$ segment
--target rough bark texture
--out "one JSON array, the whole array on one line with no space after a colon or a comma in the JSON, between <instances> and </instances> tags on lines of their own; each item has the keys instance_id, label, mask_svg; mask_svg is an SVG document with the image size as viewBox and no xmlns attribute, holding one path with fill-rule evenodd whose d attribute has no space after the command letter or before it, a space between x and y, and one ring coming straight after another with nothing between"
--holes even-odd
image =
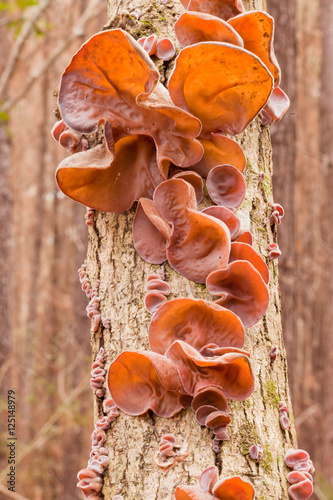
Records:
<instances>
[{"instance_id":1,"label":"rough bark texture","mask_svg":"<svg viewBox=\"0 0 333 500\"><path fill-rule=\"evenodd\" d=\"M287 368L282 336L277 264L270 261L270 304L266 315L256 326L247 330L245 347L251 354L252 364L256 379L256 388L251 398L243 403L230 402L231 423L229 440L224 442L216 456L212 449L212 433L198 425L191 410L182 411L172 419L159 418L150 413L139 417L131 417L121 413L108 432L110 466L106 474L103 493L108 500L116 494L117 486L121 483L125 500L142 499L157 500L172 499L176 484L195 484L203 468L216 464L223 476L238 474L250 478L256 489L256 497L260 499L288 499L287 471L283 459L286 449L297 446L293 424L290 431L284 432L280 428L278 406L279 400L285 400L291 410L287 377ZM102 345L106 348L107 366L124 349L148 348L147 332L151 316L145 311L143 303L145 280L149 273L158 267L145 263L134 251L131 230L134 213L133 209L124 215L97 213L96 227L89 230L88 273L92 284L99 278L102 318L111 316L111 331L102 327L92 338L93 359ZM262 128L257 118L238 139L244 149L247 159L245 174L247 182L247 197L239 212L244 228L251 228L255 242L254 246L265 259L267 255L267 244L273 241L276 234L264 219L271 214L267 202L272 201L271 180L272 169L270 136L268 127ZM126 27L136 38L155 31L160 36L173 36L174 17L183 10L177 1L166 6L125 2L120 4L110 3L109 15L112 27L119 26L119 13L124 9L131 11L138 6L145 12L139 23L130 19ZM164 475L152 461L160 438L166 432L174 432L178 442L189 441L188 457ZM166 281L171 285L172 295L168 298L189 297L212 299L204 287L187 280L165 265ZM249 458L248 452L250 445L260 442L265 451L262 461L257 464ZM276 361L272 363L268 354L271 345L277 345L280 353ZM103 415L101 400L95 399L95 420ZM265 8L262 1L245 2L247 8ZM160 68L168 74L170 67L159 62ZM266 172L264 183L259 181L259 172Z\"/></svg>"},{"instance_id":2,"label":"rough bark texture","mask_svg":"<svg viewBox=\"0 0 333 500\"><path fill-rule=\"evenodd\" d=\"M326 480L333 486L333 457L331 452L333 443L332 421L333 405L332 373L333 345L332 328L333 320L332 297L332 205L331 201L333 153L332 141L333 127L332 61L333 55L333 11L332 2L323 0L290 2L276 0L269 3L269 11L277 20L276 52L283 69L282 85L292 99L291 113L272 131L275 169L274 182L274 191L277 201L285 207L286 215L279 229L279 244L283 253L280 262L282 305L282 319L290 368L290 380L299 444L309 451L317 469L315 488L318 498L331 498L332 490L326 491Z\"/></svg>"}]
</instances>

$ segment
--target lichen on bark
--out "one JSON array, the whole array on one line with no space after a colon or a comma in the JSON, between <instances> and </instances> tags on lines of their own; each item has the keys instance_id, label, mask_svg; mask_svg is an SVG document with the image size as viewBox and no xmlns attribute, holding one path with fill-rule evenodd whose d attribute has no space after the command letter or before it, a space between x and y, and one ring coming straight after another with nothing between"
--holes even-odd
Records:
<instances>
[{"instance_id":1,"label":"lichen on bark","mask_svg":"<svg viewBox=\"0 0 333 500\"><path fill-rule=\"evenodd\" d=\"M103 494L107 500L111 500L121 483L124 499L172 500L175 487L180 484L196 484L200 474L206 467L216 464L221 476L240 475L254 483L257 498L288 499L287 471L283 459L286 450L297 445L293 424L287 432L280 429L278 405L279 399L286 401L291 411L287 374L287 368L282 335L277 263L268 261L267 245L275 239L275 228L270 227L268 202L272 200L271 178L272 172L271 147L269 129L261 125L257 117L237 139L248 159L244 173L247 185L246 199L238 211L244 229L250 229L254 238L254 247L267 262L270 272L270 304L264 317L253 327L246 330L245 349L250 352L256 383L255 391L246 402L228 402L232 422L228 428L230 439L221 443L219 454L214 454L212 447L213 435L211 431L198 425L191 409L185 410L170 419L159 418L150 412L136 418L121 413L106 434L110 463L104 478ZM123 214L96 213L96 226L89 229L88 264L87 271L91 282L100 279L101 316L111 318L111 330L101 327L91 339L94 359L100 347L105 346L107 367L121 351L148 348L148 328L151 317L144 307L145 284L147 276L158 268L143 261L133 248L132 227L135 208ZM174 39L173 26L176 16L184 10L178 1L166 4L138 2L109 2L109 27L122 27L138 38L155 32L159 37L168 36ZM157 467L153 460L161 435L172 432L178 442L188 441L188 456L165 474ZM170 298L194 297L213 300L205 287L186 280L165 263L165 278L171 288ZM248 453L250 446L259 442L265 451L261 462L252 461ZM159 63L161 80L164 84L173 63ZM120 13L124 10L132 11L139 7L144 14L139 21ZM268 355L272 345L279 346L279 355L273 363ZM95 398L95 420L102 416L102 401ZM243 2L247 8L265 8L262 1ZM259 180L259 172L265 172L265 182ZM208 206L207 197L202 204Z\"/></svg>"}]
</instances>

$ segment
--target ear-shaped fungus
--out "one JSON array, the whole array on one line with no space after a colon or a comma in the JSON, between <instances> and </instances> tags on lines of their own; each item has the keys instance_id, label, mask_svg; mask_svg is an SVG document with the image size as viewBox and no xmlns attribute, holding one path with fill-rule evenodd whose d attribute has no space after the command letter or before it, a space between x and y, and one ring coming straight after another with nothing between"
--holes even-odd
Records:
<instances>
[{"instance_id":1,"label":"ear-shaped fungus","mask_svg":"<svg viewBox=\"0 0 333 500\"><path fill-rule=\"evenodd\" d=\"M214 295L220 295L222 298L215 302L234 312L242 321L245 327L249 327L255 324L264 314L268 306L269 298L267 287L260 274L251 263L247 261L237 260L229 264L227 268L214 271L209 275L206 281L207 290Z\"/></svg>"},{"instance_id":2,"label":"ear-shaped fungus","mask_svg":"<svg viewBox=\"0 0 333 500\"><path fill-rule=\"evenodd\" d=\"M246 11L243 4L241 0L181 0L181 2L185 8L189 11L204 12L220 18L226 20L239 14Z\"/></svg>"},{"instance_id":3,"label":"ear-shaped fungus","mask_svg":"<svg viewBox=\"0 0 333 500\"><path fill-rule=\"evenodd\" d=\"M240 206L243 201L245 196L246 188L244 177L239 171L239 170L231 165L221 165L213 168L209 173L207 177L207 190L212 201L218 205L226 206L227 208L234 209Z\"/></svg>"},{"instance_id":4,"label":"ear-shaped fungus","mask_svg":"<svg viewBox=\"0 0 333 500\"><path fill-rule=\"evenodd\" d=\"M204 283L207 276L213 269L222 268L227 265L230 249L230 234L225 224L209 216L196 211L196 200L194 188L182 179L171 179L160 184L156 189L154 195L154 205L145 202L149 209L142 210L142 201L133 225L134 245L140 256L149 262L156 263L161 263L165 260L163 252L166 248L166 257L173 268L188 279L198 282ZM157 238L158 248L152 237L161 229L165 233ZM157 262L156 256L157 252L161 257L163 253L163 260ZM168 235L168 227L172 228Z\"/></svg>"},{"instance_id":5,"label":"ear-shaped fungus","mask_svg":"<svg viewBox=\"0 0 333 500\"><path fill-rule=\"evenodd\" d=\"M204 470L199 479L200 488L204 491L211 493L213 489L219 478L218 471L217 467L215 465Z\"/></svg>"},{"instance_id":6,"label":"ear-shaped fungus","mask_svg":"<svg viewBox=\"0 0 333 500\"><path fill-rule=\"evenodd\" d=\"M202 178L199 174L194 171L190 170L186 170L188 171L180 171L173 175L172 178L180 178L191 184L195 191L197 203L201 202L203 198L203 182Z\"/></svg>"},{"instance_id":7,"label":"ear-shaped fungus","mask_svg":"<svg viewBox=\"0 0 333 500\"><path fill-rule=\"evenodd\" d=\"M234 29L226 22L214 16L208 14L197 12L186 12L181 15L175 25L175 30L176 36L181 46L184 47L198 43L208 41L213 41L224 42L236 45L242 47L244 46L242 39Z\"/></svg>"},{"instance_id":8,"label":"ear-shaped fungus","mask_svg":"<svg viewBox=\"0 0 333 500\"><path fill-rule=\"evenodd\" d=\"M258 10L248 11L228 20L228 24L234 28L235 30L241 37L244 42L244 48L258 56L268 69L274 78L274 87L279 86L281 73L279 65L274 53L273 43L274 39L274 19L267 13Z\"/></svg>"},{"instance_id":9,"label":"ear-shaped fungus","mask_svg":"<svg viewBox=\"0 0 333 500\"><path fill-rule=\"evenodd\" d=\"M154 202L148 199L142 198L139 201L133 225L133 239L135 248L141 257L146 261L153 264L162 264L167 258L167 245L169 244L172 230L171 225L166 222L156 208Z\"/></svg>"},{"instance_id":10,"label":"ear-shaped fungus","mask_svg":"<svg viewBox=\"0 0 333 500\"><path fill-rule=\"evenodd\" d=\"M253 266L259 273L266 284L268 284L269 280L269 273L268 268L266 264L260 255L253 249L251 245L237 241L232 243L231 244L231 249L229 259L229 263L236 261L246 261L250 262Z\"/></svg>"},{"instance_id":11,"label":"ear-shaped fungus","mask_svg":"<svg viewBox=\"0 0 333 500\"><path fill-rule=\"evenodd\" d=\"M163 38L157 42L155 53L156 57L161 60L166 61L167 61L173 58L175 54L175 47L172 41L168 38Z\"/></svg>"},{"instance_id":12,"label":"ear-shaped fungus","mask_svg":"<svg viewBox=\"0 0 333 500\"><path fill-rule=\"evenodd\" d=\"M169 81L169 91L172 101L178 106L190 112L201 120L204 134L223 131L231 135L241 133L266 103L273 88L273 77L258 57L244 49L229 44L216 42L204 42L184 48L176 59L176 64Z\"/></svg>"},{"instance_id":13,"label":"ear-shaped fungus","mask_svg":"<svg viewBox=\"0 0 333 500\"><path fill-rule=\"evenodd\" d=\"M136 135L122 138L115 144L115 155L110 152L105 142L85 152L78 153L65 159L59 164L56 174L58 186L67 196L97 210L112 212L124 212L132 206L133 202L143 196L152 197L155 187L165 179L159 170L156 161L156 149L153 141L150 137Z\"/></svg>"},{"instance_id":14,"label":"ear-shaped fungus","mask_svg":"<svg viewBox=\"0 0 333 500\"><path fill-rule=\"evenodd\" d=\"M217 482L213 489L213 495L220 500L229 500L233 499L238 500L253 500L255 497L255 491L253 485L249 482L244 480L238 476L222 479Z\"/></svg>"},{"instance_id":15,"label":"ear-shaped fungus","mask_svg":"<svg viewBox=\"0 0 333 500\"><path fill-rule=\"evenodd\" d=\"M261 111L261 113L264 113L264 120L263 124L265 125L269 124L273 121L279 121L283 116L289 108L290 104L289 98L285 92L279 87L276 87L273 91L266 105Z\"/></svg>"},{"instance_id":16,"label":"ear-shaped fungus","mask_svg":"<svg viewBox=\"0 0 333 500\"><path fill-rule=\"evenodd\" d=\"M304 462L308 462L310 458L308 453L304 450L300 449L295 449L291 448L287 450L284 460L286 465L293 470L294 468L297 463Z\"/></svg>"},{"instance_id":17,"label":"ear-shaped fungus","mask_svg":"<svg viewBox=\"0 0 333 500\"><path fill-rule=\"evenodd\" d=\"M118 29L99 33L86 42L75 55L63 75L60 88L59 103L63 119L67 126L79 133L93 133L101 123L110 124L106 133L106 141L112 153L116 142L116 168L113 164L113 156L104 151L98 151L98 159L96 167L96 154L69 160L61 165L62 169L57 174L59 185L70 196L72 191L77 195L76 200L86 203L85 199L78 199L80 192L96 199L100 194L92 196L91 191L102 188L102 197L109 199L122 189L119 198L123 196L131 199L131 203L127 200L125 211L138 198L137 193L133 198L133 191L141 191L139 196L148 196L148 191L155 186L156 176L166 178L170 162L182 167L187 167L201 159L203 147L194 139L200 132L201 126L199 120L173 105L167 91L159 81L159 73L144 50L129 34ZM149 155L142 145L142 140L147 143L146 136L150 136ZM108 211L108 206L100 208L88 201L90 207ZM107 191L112 191L113 183L118 183L111 195L107 196ZM111 211L124 211L123 206L116 210L113 203ZM118 146L121 152L117 151L117 141L128 141ZM90 183L97 183L97 186L89 187ZM67 174L63 170L67 168L71 171ZM81 171L80 161L84 163ZM150 165L143 168L146 162ZM109 168L112 172L104 172ZM86 183L81 180L82 175Z\"/></svg>"},{"instance_id":18,"label":"ear-shaped fungus","mask_svg":"<svg viewBox=\"0 0 333 500\"><path fill-rule=\"evenodd\" d=\"M177 365L181 381L186 392L191 395L195 395L202 387L213 386L220 388L228 398L239 400L244 400L252 394L254 387L254 379L249 359L245 352L241 352L237 348L234 353L232 348L228 349L228 353L210 358L204 357L195 349L182 341L175 341L170 347L165 355Z\"/></svg>"},{"instance_id":19,"label":"ear-shaped fungus","mask_svg":"<svg viewBox=\"0 0 333 500\"><path fill-rule=\"evenodd\" d=\"M178 486L175 492L175 500L212 500L215 498L222 500L253 500L255 496L255 492L254 488L250 482L244 480L238 476L230 477L224 479L218 480L218 473L216 467L210 467L203 472L200 478L200 487L190 486L184 485Z\"/></svg>"},{"instance_id":20,"label":"ear-shaped fungus","mask_svg":"<svg viewBox=\"0 0 333 500\"><path fill-rule=\"evenodd\" d=\"M222 206L211 206L202 210L202 213L209 215L218 219L225 223L228 228L230 232L230 236L232 241L237 238L240 233L240 221L236 215L231 210L226 207Z\"/></svg>"},{"instance_id":21,"label":"ear-shaped fungus","mask_svg":"<svg viewBox=\"0 0 333 500\"><path fill-rule=\"evenodd\" d=\"M312 495L313 491L313 484L312 479L310 474L298 472L291 472L288 476L288 481L293 484L288 490L290 497L294 500L306 500Z\"/></svg>"},{"instance_id":22,"label":"ear-shaped fungus","mask_svg":"<svg viewBox=\"0 0 333 500\"><path fill-rule=\"evenodd\" d=\"M171 290L169 284L164 281L164 272L162 268L155 274L149 275L147 279L146 289L147 293L144 300L147 310L152 314L156 312L167 300L165 296L169 294Z\"/></svg>"},{"instance_id":23,"label":"ear-shaped fungus","mask_svg":"<svg viewBox=\"0 0 333 500\"><path fill-rule=\"evenodd\" d=\"M242 323L235 314L211 302L202 300L190 299L175 299L164 304L156 313L153 318L149 328L149 343L152 350L163 355L175 340L182 340L196 349L199 350L207 344L214 343L221 347L224 346L242 348L244 343L244 329Z\"/></svg>"},{"instance_id":24,"label":"ear-shaped fungus","mask_svg":"<svg viewBox=\"0 0 333 500\"><path fill-rule=\"evenodd\" d=\"M231 164L241 172L244 170L246 163L246 159L241 147L232 139L226 136L217 133L208 134L209 139L199 138L199 140L202 145L204 150L204 154L201 160L190 168L199 173L205 179L212 168L219 165Z\"/></svg>"},{"instance_id":25,"label":"ear-shaped fungus","mask_svg":"<svg viewBox=\"0 0 333 500\"><path fill-rule=\"evenodd\" d=\"M223 392L216 387L204 387L196 393L192 401L192 408L195 412L196 419L199 424L213 429L215 436L214 435L215 441L227 439L228 437L226 430L227 425L229 424L231 420L229 416L226 412L227 406L227 400Z\"/></svg>"},{"instance_id":26,"label":"ear-shaped fungus","mask_svg":"<svg viewBox=\"0 0 333 500\"><path fill-rule=\"evenodd\" d=\"M122 352L110 366L108 377L108 383L110 392L115 403L121 410L130 415L139 415L144 413L150 408L156 415L166 418L171 417L190 404L191 398L186 395L184 390L175 364L163 356L149 351L140 350L135 352L127 351Z\"/></svg>"}]
</instances>

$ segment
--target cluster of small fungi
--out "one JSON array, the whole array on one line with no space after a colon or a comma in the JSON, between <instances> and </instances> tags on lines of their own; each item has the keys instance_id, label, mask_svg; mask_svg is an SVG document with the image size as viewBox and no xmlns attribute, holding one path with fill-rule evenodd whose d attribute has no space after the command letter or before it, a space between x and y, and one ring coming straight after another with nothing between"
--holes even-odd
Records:
<instances>
[{"instance_id":1,"label":"cluster of small fungi","mask_svg":"<svg viewBox=\"0 0 333 500\"><path fill-rule=\"evenodd\" d=\"M105 431L116 418L120 412L111 398L104 401L103 408L106 414L96 421L95 428L91 436L92 448L87 466L87 468L80 470L77 476L79 480L77 485L81 490L85 499L94 500L100 500L103 483L103 475L109 464L108 451L104 446L106 439ZM90 383L94 393L97 397L102 398L105 392L103 386L105 382L105 377L106 371L104 370L105 360L105 353L104 348L100 348L95 360L92 365L91 379Z\"/></svg>"},{"instance_id":2,"label":"cluster of small fungi","mask_svg":"<svg viewBox=\"0 0 333 500\"><path fill-rule=\"evenodd\" d=\"M118 411L113 401L108 399L104 407L108 411L108 415L104 416L96 422L94 430L91 437L92 443L92 448L87 466L87 468L80 470L77 476L79 480L77 485L81 490L85 498L91 500L100 500L103 483L103 475L109 464L108 451L103 445L106 441L106 436L105 431L115 419L118 415Z\"/></svg>"},{"instance_id":3,"label":"cluster of small fungi","mask_svg":"<svg viewBox=\"0 0 333 500\"><path fill-rule=\"evenodd\" d=\"M288 481L291 485L288 491L290 497L294 500L306 500L313 494L313 480L312 476L315 470L312 462L307 452L303 450L289 449L285 456L285 464L293 471L288 474Z\"/></svg>"},{"instance_id":4,"label":"cluster of small fungi","mask_svg":"<svg viewBox=\"0 0 333 500\"><path fill-rule=\"evenodd\" d=\"M124 351L109 365L108 386L116 406L129 415L140 415L150 410L160 417L169 418L191 405L199 424L213 430L213 450L218 453L218 443L228 438L227 427L230 422L227 398L243 402L255 389L249 354L244 349L244 329L257 323L266 311L269 299L268 289L269 273L265 262L252 246L252 234L242 227L236 211L245 198L245 181L242 173L246 162L242 148L230 137L241 133L258 114L264 125L279 120L289 107L289 99L280 87L280 69L273 50L274 20L267 13L259 11L246 12L241 0L180 0L187 10L175 23L176 37L182 48L177 58L166 89L159 81L159 72L148 55L158 54L159 43L155 35L137 41L123 29L106 30L93 36L77 52L63 74L59 95L59 106L62 118L53 128L53 137L74 154L60 163L56 173L58 185L65 194L88 207L87 224L93 224L94 210L118 213L126 212L138 201L133 227L134 246L141 257L151 264L169 263L172 268L188 279L205 285L210 293L219 297L215 302L186 298L166 301L170 291L162 270L148 277L145 304L153 316L149 328L149 350ZM200 476L200 486L178 486L175 492L176 500L220 498L253 499L255 493L251 483L236 476L219 480L216 467L209 467ZM90 467L79 473L79 486L84 492L93 491L91 498L100 498L103 471L107 463L104 430L110 419L106 417L96 423ZM93 320L92 333L96 332L100 324L98 280L92 290L88 286L85 265L79 270L82 286L91 300L87 308L88 314ZM93 368L92 387L99 398L104 384L104 352L100 351ZM158 449L163 460L174 457L175 438L168 434ZM85 136L101 130L104 135L102 142L88 150ZM199 211L198 204L203 199L203 178L214 205ZM280 205L273 203L270 224L279 224L284 213ZM249 453L255 461L263 455L259 445L254 445ZM299 482L292 475L291 498L308 498L294 493ZM284 406L280 408L281 425L286 428L287 411ZM270 247L269 260L277 257L277 247ZM276 350L270 353L272 360L276 358Z\"/></svg>"}]
</instances>

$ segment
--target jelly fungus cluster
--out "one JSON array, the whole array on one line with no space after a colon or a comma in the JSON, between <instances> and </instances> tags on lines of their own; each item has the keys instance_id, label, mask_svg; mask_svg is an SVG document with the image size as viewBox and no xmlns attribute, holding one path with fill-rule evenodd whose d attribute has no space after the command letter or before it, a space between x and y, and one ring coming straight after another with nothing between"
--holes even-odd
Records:
<instances>
[{"instance_id":1,"label":"jelly fungus cluster","mask_svg":"<svg viewBox=\"0 0 333 500\"><path fill-rule=\"evenodd\" d=\"M312 476L315 470L312 462L307 452L303 450L293 449L289 449L285 456L285 464L293 471L288 474L288 481L291 485L288 491L290 497L294 500L306 500L313 494L313 480Z\"/></svg>"},{"instance_id":2,"label":"jelly fungus cluster","mask_svg":"<svg viewBox=\"0 0 333 500\"><path fill-rule=\"evenodd\" d=\"M166 301L170 290L162 270L148 276L146 288L145 306L152 315L149 331L149 350L123 351L111 363L107 377L114 412L117 407L129 415L141 415L150 410L160 417L169 418L190 405L199 424L212 430L214 452L218 452L219 442L228 438L229 417L227 398L243 402L255 389L249 353L244 350L244 328L255 325L267 310L269 273L266 263L253 247L251 233L242 228L237 212L247 193L243 173L246 162L242 149L232 137L243 132L249 123L258 115L263 126L281 119L289 106L289 99L280 87L281 72L273 49L274 19L266 13L258 10L246 12L241 0L180 0L187 11L179 17L175 25L176 36L182 48L177 57L166 89L161 83L159 73L149 56L168 60L174 57L174 44L168 39L159 40L155 34L137 40L122 29L105 30L91 37L75 54L62 76L59 95L59 107L62 119L53 127L52 136L73 154L59 164L56 174L58 186L66 195L88 207L86 219L88 225L94 225L95 211L123 213L137 203L133 232L134 245L141 258L152 265L166 262L185 278L204 285L218 299L211 301L183 298ZM175 492L176 500L254 499L254 489L251 483L236 476L219 480L216 467L209 467L200 476L200 486L178 486ZM87 498L99 498L102 485L101 475L107 465L107 454L104 450L105 430L114 417L99 419L92 437L93 449L89 468L79 473L79 486ZM92 290L87 276L85 263L79 270L82 287L90 299L87 312L92 321L91 334L97 332L101 321L98 279ZM92 368L92 386L98 397L102 394L104 381L104 351L101 350ZM297 476L290 476L292 498L309 498L294 492L309 488L308 470L293 467ZM162 437L158 453L160 461L174 460L178 453L173 435ZM270 224L279 224L284 213L281 205L271 204ZM200 210L198 206L204 196L203 179L213 205ZM89 148L86 136L97 132L100 139L94 147ZM251 447L250 456L258 461L262 454L261 445ZM269 247L269 260L278 257L278 246ZM279 414L286 428L287 410L282 405ZM137 9L131 14L138 20L143 13ZM104 318L104 328L110 328L111 318ZM270 354L272 361L278 353L272 349ZM123 26L128 12L121 14ZM122 498L120 489L115 498Z\"/></svg>"},{"instance_id":3,"label":"jelly fungus cluster","mask_svg":"<svg viewBox=\"0 0 333 500\"><path fill-rule=\"evenodd\" d=\"M175 500L213 500L215 499L224 500L236 499L239 500L253 500L255 497L255 491L253 485L249 482L237 476L229 477L219 480L218 471L217 467L213 466L204 470L199 479L199 486L192 486L182 485L177 487L175 493Z\"/></svg>"},{"instance_id":4,"label":"jelly fungus cluster","mask_svg":"<svg viewBox=\"0 0 333 500\"><path fill-rule=\"evenodd\" d=\"M165 277L163 267L155 273L147 277L146 289L147 293L144 300L145 306L148 311L152 314L156 312L167 300L166 296L170 294L170 286L164 281Z\"/></svg>"}]
</instances>

